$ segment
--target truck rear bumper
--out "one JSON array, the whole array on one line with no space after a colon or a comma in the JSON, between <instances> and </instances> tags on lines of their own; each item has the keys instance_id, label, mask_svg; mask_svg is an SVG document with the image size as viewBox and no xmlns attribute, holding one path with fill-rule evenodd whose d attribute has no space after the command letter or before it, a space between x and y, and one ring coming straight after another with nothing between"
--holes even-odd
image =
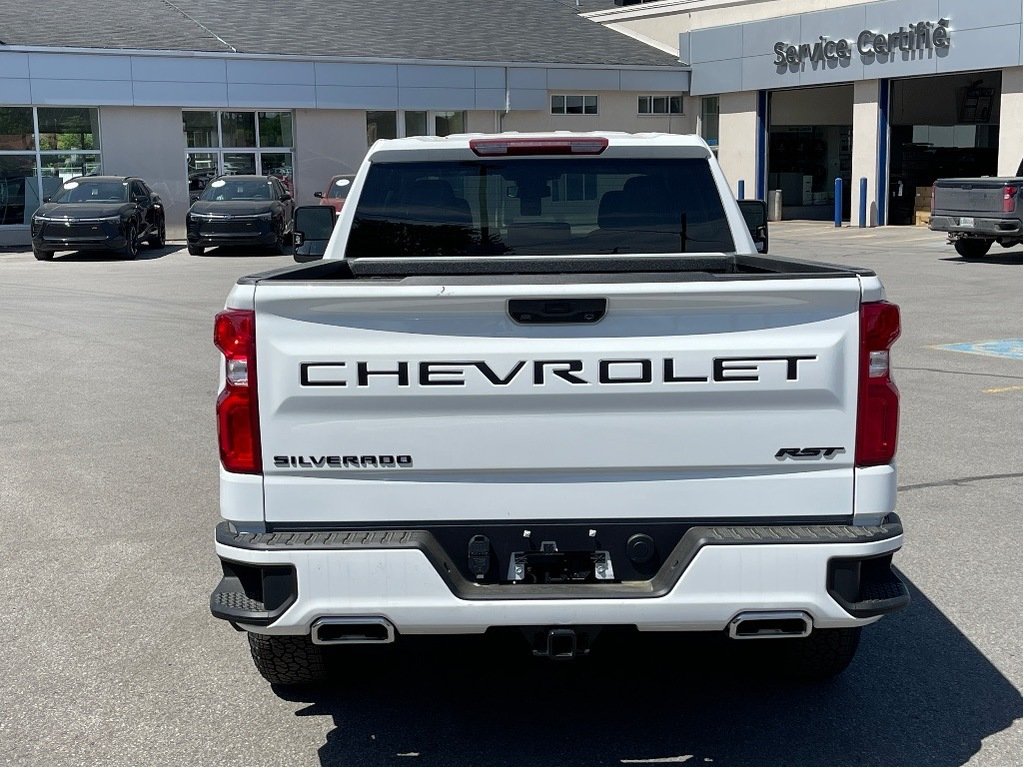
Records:
<instances>
[{"instance_id":1,"label":"truck rear bumper","mask_svg":"<svg viewBox=\"0 0 1024 768\"><path fill-rule=\"evenodd\" d=\"M890 568L891 556L902 545L902 525L894 513L878 526L815 525L787 526L713 526L689 529L652 580L604 584L480 585L463 578L426 531L368 531L237 533L225 522L217 526L216 549L226 573L211 598L212 613L244 629L267 634L308 634L317 620L347 617L380 617L405 634L476 634L497 626L634 625L642 631L723 631L738 613L750 611L801 611L808 614L817 628L859 626L908 604L908 590Z\"/></svg>"},{"instance_id":2,"label":"truck rear bumper","mask_svg":"<svg viewBox=\"0 0 1024 768\"><path fill-rule=\"evenodd\" d=\"M961 236L965 235L998 238L1021 236L1021 220L1013 218L999 218L1001 219L936 215L932 215L929 225L929 229L948 233L952 236ZM967 225L961 223L964 218L968 218L973 222Z\"/></svg>"}]
</instances>

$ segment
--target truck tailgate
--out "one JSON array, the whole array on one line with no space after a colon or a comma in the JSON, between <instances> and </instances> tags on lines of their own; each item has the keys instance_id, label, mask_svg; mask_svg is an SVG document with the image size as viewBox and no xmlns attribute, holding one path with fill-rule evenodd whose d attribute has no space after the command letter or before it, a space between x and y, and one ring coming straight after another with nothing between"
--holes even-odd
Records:
<instances>
[{"instance_id":1,"label":"truck tailgate","mask_svg":"<svg viewBox=\"0 0 1024 768\"><path fill-rule=\"evenodd\" d=\"M789 518L852 515L853 505L860 281L854 277L673 282L496 285L373 283L263 283L256 286L257 372L267 522L292 524L644 518ZM509 299L607 299L607 312L598 322L521 325L509 316ZM807 447L836 449L813 457L792 455Z\"/></svg>"},{"instance_id":2,"label":"truck tailgate","mask_svg":"<svg viewBox=\"0 0 1024 768\"><path fill-rule=\"evenodd\" d=\"M946 179L936 182L934 192L935 197L933 209L935 213L951 212L956 213L985 213L1002 215L1004 183L997 180L975 179Z\"/></svg>"}]
</instances>

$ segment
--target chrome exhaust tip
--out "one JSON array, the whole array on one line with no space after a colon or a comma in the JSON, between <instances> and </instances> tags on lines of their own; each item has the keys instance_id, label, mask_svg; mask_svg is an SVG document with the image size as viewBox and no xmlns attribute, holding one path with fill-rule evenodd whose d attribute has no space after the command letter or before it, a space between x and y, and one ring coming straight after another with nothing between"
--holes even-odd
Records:
<instances>
[{"instance_id":1,"label":"chrome exhaust tip","mask_svg":"<svg viewBox=\"0 0 1024 768\"><path fill-rule=\"evenodd\" d=\"M800 638L809 636L813 629L813 622L810 616L802 611L770 611L766 612L742 612L731 620L728 626L729 638L736 639Z\"/></svg>"},{"instance_id":2,"label":"chrome exhaust tip","mask_svg":"<svg viewBox=\"0 0 1024 768\"><path fill-rule=\"evenodd\" d=\"M394 642L396 632L393 624L387 618L374 616L359 616L355 617L326 617L316 620L311 627L311 638L313 643L319 645L354 644L385 644Z\"/></svg>"}]
</instances>

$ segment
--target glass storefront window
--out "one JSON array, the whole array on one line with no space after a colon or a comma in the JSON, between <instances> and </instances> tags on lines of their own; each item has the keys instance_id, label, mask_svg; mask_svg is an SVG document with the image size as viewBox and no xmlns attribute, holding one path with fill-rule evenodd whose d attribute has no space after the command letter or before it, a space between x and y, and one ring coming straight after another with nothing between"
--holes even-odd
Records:
<instances>
[{"instance_id":1,"label":"glass storefront window","mask_svg":"<svg viewBox=\"0 0 1024 768\"><path fill-rule=\"evenodd\" d=\"M187 175L190 193L201 192L217 175L267 175L276 177L295 195L292 148L294 140L294 117L291 111L212 111L183 111L182 118L187 145L190 149L186 154ZM262 147L273 148L269 151L258 151Z\"/></svg>"},{"instance_id":2,"label":"glass storefront window","mask_svg":"<svg viewBox=\"0 0 1024 768\"><path fill-rule=\"evenodd\" d=\"M213 147L219 145L217 122L217 113L213 111L185 111L182 116L183 122L183 128L186 138L186 147Z\"/></svg>"},{"instance_id":3,"label":"glass storefront window","mask_svg":"<svg viewBox=\"0 0 1024 768\"><path fill-rule=\"evenodd\" d=\"M256 164L256 154L243 152L225 152L223 155L223 173L226 175L253 175L257 173Z\"/></svg>"},{"instance_id":4,"label":"glass storefront window","mask_svg":"<svg viewBox=\"0 0 1024 768\"><path fill-rule=\"evenodd\" d=\"M291 152L262 152L259 157L263 173L276 178L285 186L288 191L294 194L294 186L292 156Z\"/></svg>"},{"instance_id":5,"label":"glass storefront window","mask_svg":"<svg viewBox=\"0 0 1024 768\"><path fill-rule=\"evenodd\" d=\"M35 150L35 132L31 107L0 107L0 151L21 150Z\"/></svg>"},{"instance_id":6,"label":"glass storefront window","mask_svg":"<svg viewBox=\"0 0 1024 768\"><path fill-rule=\"evenodd\" d=\"M465 113L460 111L450 111L448 112L438 112L434 113L434 135L439 136L446 136L465 132Z\"/></svg>"},{"instance_id":7,"label":"glass storefront window","mask_svg":"<svg viewBox=\"0 0 1024 768\"><path fill-rule=\"evenodd\" d=\"M36 155L30 155L0 155L0 225L20 225L30 223L31 215L42 201L38 191L36 160Z\"/></svg>"},{"instance_id":8,"label":"glass storefront window","mask_svg":"<svg viewBox=\"0 0 1024 768\"><path fill-rule=\"evenodd\" d=\"M405 136L423 136L427 135L427 113L424 111L405 111Z\"/></svg>"},{"instance_id":9,"label":"glass storefront window","mask_svg":"<svg viewBox=\"0 0 1024 768\"><path fill-rule=\"evenodd\" d=\"M41 159L41 169L44 182L44 192L48 185L47 179L56 178L61 183L75 177L98 173L100 166L100 154L86 153L75 153L73 154L42 154Z\"/></svg>"},{"instance_id":10,"label":"glass storefront window","mask_svg":"<svg viewBox=\"0 0 1024 768\"><path fill-rule=\"evenodd\" d=\"M419 136L446 136L466 131L466 111L438 111L404 110L402 111L366 111L366 118L368 147L380 139L389 139Z\"/></svg>"},{"instance_id":11,"label":"glass storefront window","mask_svg":"<svg viewBox=\"0 0 1024 768\"><path fill-rule=\"evenodd\" d=\"M660 115L672 115L683 114L681 96L664 96L642 95L638 97L638 106L637 111L639 115L655 114Z\"/></svg>"},{"instance_id":12,"label":"glass storefront window","mask_svg":"<svg viewBox=\"0 0 1024 768\"><path fill-rule=\"evenodd\" d=\"M73 177L101 173L101 157L99 151L99 110L95 108L6 106L0 108L0 226L29 224L33 213L45 199L59 188L63 181Z\"/></svg>"},{"instance_id":13,"label":"glass storefront window","mask_svg":"<svg viewBox=\"0 0 1024 768\"><path fill-rule=\"evenodd\" d=\"M598 99L597 95L556 94L551 96L551 114L581 114L594 115L598 114Z\"/></svg>"},{"instance_id":14,"label":"glass storefront window","mask_svg":"<svg viewBox=\"0 0 1024 768\"><path fill-rule=\"evenodd\" d=\"M701 104L701 136L711 148L717 148L719 139L719 96L702 97Z\"/></svg>"},{"instance_id":15,"label":"glass storefront window","mask_svg":"<svg viewBox=\"0 0 1024 768\"><path fill-rule=\"evenodd\" d=\"M187 168L189 192L201 192L218 174L218 158L216 153L194 152L189 152L187 156Z\"/></svg>"},{"instance_id":16,"label":"glass storefront window","mask_svg":"<svg viewBox=\"0 0 1024 768\"><path fill-rule=\"evenodd\" d=\"M291 147L293 143L292 112L258 112L259 146L264 147Z\"/></svg>"},{"instance_id":17,"label":"glass storefront window","mask_svg":"<svg viewBox=\"0 0 1024 768\"><path fill-rule=\"evenodd\" d=\"M379 139L392 139L398 137L397 126L397 113L393 111L366 111L367 137L367 144L369 146Z\"/></svg>"},{"instance_id":18,"label":"glass storefront window","mask_svg":"<svg viewBox=\"0 0 1024 768\"><path fill-rule=\"evenodd\" d=\"M39 150L92 150L98 148L98 110L86 108L40 108L38 110L39 136Z\"/></svg>"},{"instance_id":19,"label":"glass storefront window","mask_svg":"<svg viewBox=\"0 0 1024 768\"><path fill-rule=\"evenodd\" d=\"M221 112L221 145L225 147L256 147L256 141L255 112Z\"/></svg>"}]
</instances>

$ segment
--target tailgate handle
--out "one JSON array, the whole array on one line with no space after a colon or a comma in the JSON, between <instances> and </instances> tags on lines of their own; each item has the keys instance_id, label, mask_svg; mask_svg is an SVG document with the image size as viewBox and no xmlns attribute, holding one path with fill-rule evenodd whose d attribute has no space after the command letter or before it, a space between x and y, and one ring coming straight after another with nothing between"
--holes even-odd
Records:
<instances>
[{"instance_id":1,"label":"tailgate handle","mask_svg":"<svg viewBox=\"0 0 1024 768\"><path fill-rule=\"evenodd\" d=\"M546 299L509 299L508 304L508 313L515 322L523 324L550 324L554 323L565 324L573 323L578 324L595 323L603 319L607 306L607 298L587 298L583 299L567 298L548 298Z\"/></svg>"}]
</instances>

